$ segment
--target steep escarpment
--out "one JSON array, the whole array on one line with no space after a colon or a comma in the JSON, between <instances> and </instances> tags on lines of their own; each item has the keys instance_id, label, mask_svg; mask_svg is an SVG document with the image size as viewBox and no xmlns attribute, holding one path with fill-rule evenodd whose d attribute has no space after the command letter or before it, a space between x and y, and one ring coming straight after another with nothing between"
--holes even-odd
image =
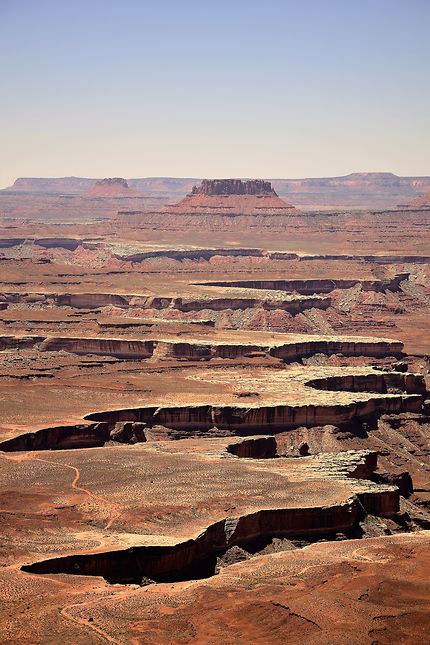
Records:
<instances>
[{"instance_id":1,"label":"steep escarpment","mask_svg":"<svg viewBox=\"0 0 430 645\"><path fill-rule=\"evenodd\" d=\"M159 358L186 358L190 359L233 358L252 355L256 352L262 352L274 357L290 362L318 353L331 354L341 353L346 356L369 356L380 357L392 355L400 355L402 351L402 343L378 339L356 338L352 340L347 338L335 337L300 336L298 335L289 342L272 342L266 345L259 345L250 343L242 344L238 343L230 344L219 342L206 343L200 342L158 340L154 348L154 354Z\"/></svg>"},{"instance_id":2,"label":"steep escarpment","mask_svg":"<svg viewBox=\"0 0 430 645\"><path fill-rule=\"evenodd\" d=\"M102 423L93 423L87 424L83 423L69 426L61 426L43 429L33 432L22 434L17 437L0 443L0 450L7 452L42 450L65 450L79 448L90 448L103 446L109 439L110 433L108 424Z\"/></svg>"},{"instance_id":3,"label":"steep escarpment","mask_svg":"<svg viewBox=\"0 0 430 645\"><path fill-rule=\"evenodd\" d=\"M276 309L287 311L293 315L311 308L325 309L329 307L331 303L330 298L326 298L319 296L310 297L290 296L282 298L283 297L253 298L239 295L235 296L233 294L230 296L226 295L225 297L205 296L198 298L178 298L172 299L171 307L184 312L210 309L218 311L254 308L260 308L265 310Z\"/></svg>"},{"instance_id":4,"label":"steep escarpment","mask_svg":"<svg viewBox=\"0 0 430 645\"><path fill-rule=\"evenodd\" d=\"M88 338L70 338L53 337L45 339L39 346L40 351L66 351L82 355L91 354L105 356L113 356L124 359L139 358L149 358L153 352L153 341L124 340L118 339Z\"/></svg>"},{"instance_id":5,"label":"steep escarpment","mask_svg":"<svg viewBox=\"0 0 430 645\"><path fill-rule=\"evenodd\" d=\"M299 477L332 477L333 484L351 481L351 495L337 503L290 507L281 505L261 504L261 508L235 516L228 516L207 526L198 536L185 540L178 537L169 539L170 544L157 544L157 537L149 538L150 545L136 545L126 549L105 550L86 554L76 554L39 561L22 567L24 571L36 574L63 573L77 575L102 576L111 583L133 583L170 582L208 577L217 573L222 557L235 546L243 549L248 558L259 553L273 539L294 540L298 538L310 541L341 534L346 538L354 529L358 537L359 523L367 513L391 517L399 511L399 495L397 487L375 484L363 478L371 474L376 466L376 453L351 451L339 456L324 455L301 460L304 470ZM284 548L293 548L292 542L287 542Z\"/></svg>"},{"instance_id":6,"label":"steep escarpment","mask_svg":"<svg viewBox=\"0 0 430 645\"><path fill-rule=\"evenodd\" d=\"M0 238L0 249L6 249L23 244L25 242L25 238Z\"/></svg>"},{"instance_id":7,"label":"steep escarpment","mask_svg":"<svg viewBox=\"0 0 430 645\"><path fill-rule=\"evenodd\" d=\"M363 172L337 177L288 179L282 178L272 178L262 183L271 183L279 195L293 197L295 203L308 208L360 208L389 207L397 203L404 204L430 189L430 177L401 177L388 172L374 173ZM33 193L82 194L94 185L98 179L75 177L53 178L37 178L23 177L15 180L14 185L4 190L13 193ZM193 188L202 179L198 178L148 177L146 178L131 178L127 180L129 186L141 193L161 196L167 201L181 198Z\"/></svg>"},{"instance_id":8,"label":"steep escarpment","mask_svg":"<svg viewBox=\"0 0 430 645\"><path fill-rule=\"evenodd\" d=\"M322 378L309 380L306 385L321 390L344 391L358 392L361 391L384 393L396 391L402 391L406 393L425 395L427 390L424 376L420 374L393 372L388 372L380 374L374 372L363 375L350 375L328 376Z\"/></svg>"},{"instance_id":9,"label":"steep escarpment","mask_svg":"<svg viewBox=\"0 0 430 645\"><path fill-rule=\"evenodd\" d=\"M342 336L324 336L284 334L277 340L268 339L266 343L258 344L247 341L223 342L217 339L207 343L197 339L188 339L183 341L171 339L147 339L143 340L97 337L53 336L49 337L33 336L0 336L0 348L8 348L38 345L40 351L66 351L78 354L91 354L113 356L120 358L148 358L152 356L164 360L181 358L192 360L219 358L233 358L261 353L289 362L299 360L317 353L328 354L342 354L346 356L370 356L374 357L401 356L403 346L401 342L392 340Z\"/></svg>"},{"instance_id":10,"label":"steep escarpment","mask_svg":"<svg viewBox=\"0 0 430 645\"><path fill-rule=\"evenodd\" d=\"M136 252L131 252L115 250L114 255L117 259L134 262L140 262L148 259L157 258L167 258L179 261L190 260L198 260L200 259L209 260L215 256L226 257L264 257L267 253L261 249L245 248L235 248L200 248L196 249L192 248L188 249L165 249L154 251L148 251L144 250ZM297 258L296 254L290 254L291 258Z\"/></svg>"},{"instance_id":11,"label":"steep escarpment","mask_svg":"<svg viewBox=\"0 0 430 645\"><path fill-rule=\"evenodd\" d=\"M40 574L67 573L65 574L101 576L113 584L139 584L143 581L156 582L172 582L209 577L215 574L217 561L226 551L234 546L253 548L253 541L276 537L312 537L350 530L356 525L362 513L358 499L341 504L323 508L283 509L264 510L238 518L227 518L208 527L198 538L170 546L135 546L128 549L99 553L73 555L37 562L31 565L23 565L22 570L31 573Z\"/></svg>"},{"instance_id":12,"label":"steep escarpment","mask_svg":"<svg viewBox=\"0 0 430 645\"><path fill-rule=\"evenodd\" d=\"M8 350L13 349L18 349L31 348L45 339L40 336L30 336L18 337L9 335L7 336L0 336L0 351Z\"/></svg>"},{"instance_id":13,"label":"steep escarpment","mask_svg":"<svg viewBox=\"0 0 430 645\"><path fill-rule=\"evenodd\" d=\"M372 280L342 279L337 278L333 279L314 279L292 280L258 280L236 281L225 281L198 283L202 285L224 287L230 287L269 290L294 291L304 295L308 295L318 293L328 293L336 289L349 289L360 283L362 291L369 291L382 292L386 290L393 291L398 291L401 282L408 279L408 273L397 275L390 279Z\"/></svg>"},{"instance_id":14,"label":"steep escarpment","mask_svg":"<svg viewBox=\"0 0 430 645\"><path fill-rule=\"evenodd\" d=\"M323 425L335 426L352 436L363 437L363 422L367 428L375 429L382 415L425 414L426 385L422 375L403 372L391 372L359 368L332 368L286 367L266 368L263 375L252 377L252 366L230 371L221 366L213 367L175 370L175 387L180 391L188 391L193 399L194 386L212 384L212 394L199 395L200 402L184 404L179 394L177 405L172 398L155 394L145 397L148 404L138 407L113 409L85 414L85 406L82 415L87 423L44 428L20 434L0 443L0 450L9 451L59 449L100 446L111 440L127 444L198 437L205 438L283 433L298 428L317 428ZM240 446L232 446L232 454L247 456L273 451L266 439L261 446L257 436L254 441ZM333 451L337 445L334 434L328 445ZM314 449L314 440L303 440ZM156 389L156 382L147 381ZM162 376L158 381L165 387ZM158 370L166 375L169 370ZM306 449L299 454L308 454ZM314 378L308 379L313 372Z\"/></svg>"},{"instance_id":15,"label":"steep escarpment","mask_svg":"<svg viewBox=\"0 0 430 645\"><path fill-rule=\"evenodd\" d=\"M214 437L259 435L263 433L279 433L299 427L312 428L322 425L361 430L361 423L374 423L382 414L397 415L407 412L416 412L421 409L422 399L419 395L391 395L386 397L375 397L365 401L335 405L290 405L264 406L251 408L226 406L213 406L151 407L114 410L89 414L85 419L97 422L43 429L0 442L0 451L10 452L33 450L62 450L66 449L103 446L109 440L125 443L166 440L179 440L191 437ZM260 447L250 445L232 448L232 454L239 456L253 456ZM266 446L267 455L271 454L271 448ZM258 453L260 459L265 455Z\"/></svg>"},{"instance_id":16,"label":"steep escarpment","mask_svg":"<svg viewBox=\"0 0 430 645\"><path fill-rule=\"evenodd\" d=\"M111 306L132 309L176 310L182 312L200 311L209 309L215 311L252 309L275 310L282 310L294 315L311 308L326 309L331 305L331 298L317 295L299 295L287 294L281 291L263 294L257 290L225 289L225 295L208 294L184 297L99 293L65 293L61 294L49 293L8 293L2 295L5 301L19 303L39 302L45 304L83 309L95 309Z\"/></svg>"},{"instance_id":17,"label":"steep escarpment","mask_svg":"<svg viewBox=\"0 0 430 645\"><path fill-rule=\"evenodd\" d=\"M203 436L215 428L223 434L227 433L243 435L251 434L274 433L302 426L309 427L328 424L340 426L353 422L360 423L371 420L385 413L396 414L408 411L415 412L421 409L422 396L418 395L394 395L376 396L363 401L335 405L331 404L285 405L268 406L264 405L251 407L202 405L174 407L155 407L127 409L89 414L86 419L103 422L113 425L119 421L143 422L150 426L162 426L175 431L168 433L170 437L176 439L184 438L192 435Z\"/></svg>"},{"instance_id":18,"label":"steep escarpment","mask_svg":"<svg viewBox=\"0 0 430 645\"><path fill-rule=\"evenodd\" d=\"M131 219L68 225L5 221L0 242L0 459L1 463L0 520L0 641L75 642L98 640L150 642L186 640L251 643L354 640L425 641L428 598L425 553L429 540L422 529L430 527L428 360L429 255L426 246L429 218L415 211L373 215L365 212L272 214L268 207L278 199L268 182L206 182L194 190L188 179L176 184L177 195L168 195L168 181L150 180L158 200L131 197L19 196L39 218L109 216L119 208L138 212ZM356 177L342 179L332 190L370 191L377 182L396 203L395 177ZM206 204L206 212L163 212L160 205L184 198ZM305 187L317 199L318 181ZM136 586L107 586L105 580ZM246 203L250 214L238 214Z\"/></svg>"},{"instance_id":19,"label":"steep escarpment","mask_svg":"<svg viewBox=\"0 0 430 645\"><path fill-rule=\"evenodd\" d=\"M55 296L55 301L58 306L66 306L78 308L97 308L112 305L119 307L130 305L128 301L125 297L115 294L87 293L74 293L72 294L62 294Z\"/></svg>"}]
</instances>

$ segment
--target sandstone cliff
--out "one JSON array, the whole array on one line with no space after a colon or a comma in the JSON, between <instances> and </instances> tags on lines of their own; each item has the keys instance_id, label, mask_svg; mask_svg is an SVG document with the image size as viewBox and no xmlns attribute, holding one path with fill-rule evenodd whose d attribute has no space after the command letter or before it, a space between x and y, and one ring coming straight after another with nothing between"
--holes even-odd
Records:
<instances>
[{"instance_id":1,"label":"sandstone cliff","mask_svg":"<svg viewBox=\"0 0 430 645\"><path fill-rule=\"evenodd\" d=\"M285 202L276 194L270 183L262 180L255 180L243 182L237 179L223 179L221 180L204 180L200 186L194 186L191 192L179 203L166 206L162 209L162 213L191 214L208 214L233 216L246 215L288 215L300 213L292 205Z\"/></svg>"},{"instance_id":2,"label":"sandstone cliff","mask_svg":"<svg viewBox=\"0 0 430 645\"><path fill-rule=\"evenodd\" d=\"M190 194L197 195L261 195L266 194L278 196L269 182L261 180L252 180L244 182L238 179L220 179L212 180L204 179L200 186L194 185Z\"/></svg>"}]
</instances>

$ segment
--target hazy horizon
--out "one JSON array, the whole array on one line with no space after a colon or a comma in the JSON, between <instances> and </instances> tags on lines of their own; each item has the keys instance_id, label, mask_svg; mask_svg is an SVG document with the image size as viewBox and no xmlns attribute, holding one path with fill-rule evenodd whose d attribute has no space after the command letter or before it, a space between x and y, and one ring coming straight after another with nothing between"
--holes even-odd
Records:
<instances>
[{"instance_id":1,"label":"hazy horizon","mask_svg":"<svg viewBox=\"0 0 430 645\"><path fill-rule=\"evenodd\" d=\"M391 175L404 178L412 178L429 177L429 175L398 175L389 171L355 171L341 175L335 175L299 177L270 177L256 176L252 177L248 176L226 176L200 177L184 176L162 175L157 175L121 177L117 175L109 177L97 176L89 177L81 175L47 176L43 177L29 176L24 176L16 177L10 186L19 179L49 179L53 180L62 179L84 179L97 181L101 179L114 178L125 179L129 181L148 179L167 179L190 180L200 181L203 179L223 180L228 179L238 179L245 181L256 179L260 179L272 181L281 180L325 179L340 178L355 175L372 175L374 174ZM8 185L4 187L0 186L0 190L9 187Z\"/></svg>"},{"instance_id":2,"label":"hazy horizon","mask_svg":"<svg viewBox=\"0 0 430 645\"><path fill-rule=\"evenodd\" d=\"M347 3L336 0L326 2L269 0L263 5L252 0L221 1L215 6L194 1L149 3L132 0L61 3L52 0L0 2L2 113L0 188L10 186L17 177L238 177L291 178L342 176L355 172L390 172L402 176L430 176L430 89L428 84L430 4L425 0Z\"/></svg>"}]
</instances>

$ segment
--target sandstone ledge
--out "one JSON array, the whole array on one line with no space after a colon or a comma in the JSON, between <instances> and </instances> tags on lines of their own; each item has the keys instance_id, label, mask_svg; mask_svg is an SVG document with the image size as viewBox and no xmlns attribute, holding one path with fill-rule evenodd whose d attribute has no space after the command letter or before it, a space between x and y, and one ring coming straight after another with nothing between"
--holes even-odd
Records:
<instances>
[{"instance_id":1,"label":"sandstone ledge","mask_svg":"<svg viewBox=\"0 0 430 645\"><path fill-rule=\"evenodd\" d=\"M19 336L0 336L0 351L4 349L24 346L29 347L39 344L40 351L66 351L79 354L109 355L124 358L147 358L156 353L158 357L162 356L172 358L181 357L190 359L205 358L233 358L255 352L265 352L271 356L291 361L317 353L332 354L340 353L346 356L371 356L375 357L398 356L402 354L403 344L398 340L344 336L327 336L288 334L264 334L264 332L253 332L241 335L235 332L236 341L230 342L221 340L226 335L218 334L208 343L198 339L188 338L182 342L166 338L127 339L98 337L94 338L81 338L73 336L54 336L46 337L25 335Z\"/></svg>"},{"instance_id":2,"label":"sandstone ledge","mask_svg":"<svg viewBox=\"0 0 430 645\"><path fill-rule=\"evenodd\" d=\"M140 530L133 548L111 549L92 549L90 553L52 557L24 567L25 571L36 573L68 573L82 575L101 575L113 582L138 582L138 575L161 581L177 576L196 566L205 566L206 559L222 552L234 545L246 545L264 537L326 536L338 531L347 531L353 528L365 512L390 516L398 511L398 488L391 486L377 485L362 477L370 476L376 466L376 454L368 451L351 451L337 455L321 454L316 457L297 459L242 459L230 456L226 450L231 440L212 440L210 447L186 441L169 444L162 443L126 449L104 448L97 455L83 451L61 454L60 462L76 464L84 476L100 486L100 467L92 456L106 461L106 469L112 472L118 459L127 465L112 500L119 504L126 518L130 501L122 496L128 487L129 469L133 470L135 520L140 516L146 479L154 482L151 498L146 501L147 511L157 508L158 499L166 499L172 489L176 489L176 498L170 507L171 511L156 526L161 535L150 529L156 525L149 519L140 518ZM190 524L187 510L194 501L183 478L184 469L193 465L207 483L197 494L205 508ZM46 465L58 463L48 455L44 467L35 462L36 472L29 477L42 476ZM254 492L245 500L239 501L244 478ZM237 513L228 514L224 511L226 494ZM145 471L145 478L136 486L141 471ZM23 462L20 470L28 470L28 464ZM209 478L204 475L205 471L212 473Z\"/></svg>"}]
</instances>

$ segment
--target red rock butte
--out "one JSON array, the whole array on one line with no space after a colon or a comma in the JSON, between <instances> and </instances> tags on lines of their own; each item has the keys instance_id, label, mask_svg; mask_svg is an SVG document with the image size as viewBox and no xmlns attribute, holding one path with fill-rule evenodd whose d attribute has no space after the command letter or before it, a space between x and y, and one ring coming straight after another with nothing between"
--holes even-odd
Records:
<instances>
[{"instance_id":1,"label":"red rock butte","mask_svg":"<svg viewBox=\"0 0 430 645\"><path fill-rule=\"evenodd\" d=\"M129 187L126 179L120 178L103 178L105 179L98 180L88 191L83 194L84 197L142 197L142 195L137 191Z\"/></svg>"},{"instance_id":2,"label":"red rock butte","mask_svg":"<svg viewBox=\"0 0 430 645\"><path fill-rule=\"evenodd\" d=\"M176 204L168 205L161 212L183 214L222 214L234 216L239 215L287 215L301 213L294 206L286 202L279 197L268 181L256 180L242 181L238 179L220 179L210 180L204 179L200 186L194 186L191 191L183 200Z\"/></svg>"}]
</instances>

